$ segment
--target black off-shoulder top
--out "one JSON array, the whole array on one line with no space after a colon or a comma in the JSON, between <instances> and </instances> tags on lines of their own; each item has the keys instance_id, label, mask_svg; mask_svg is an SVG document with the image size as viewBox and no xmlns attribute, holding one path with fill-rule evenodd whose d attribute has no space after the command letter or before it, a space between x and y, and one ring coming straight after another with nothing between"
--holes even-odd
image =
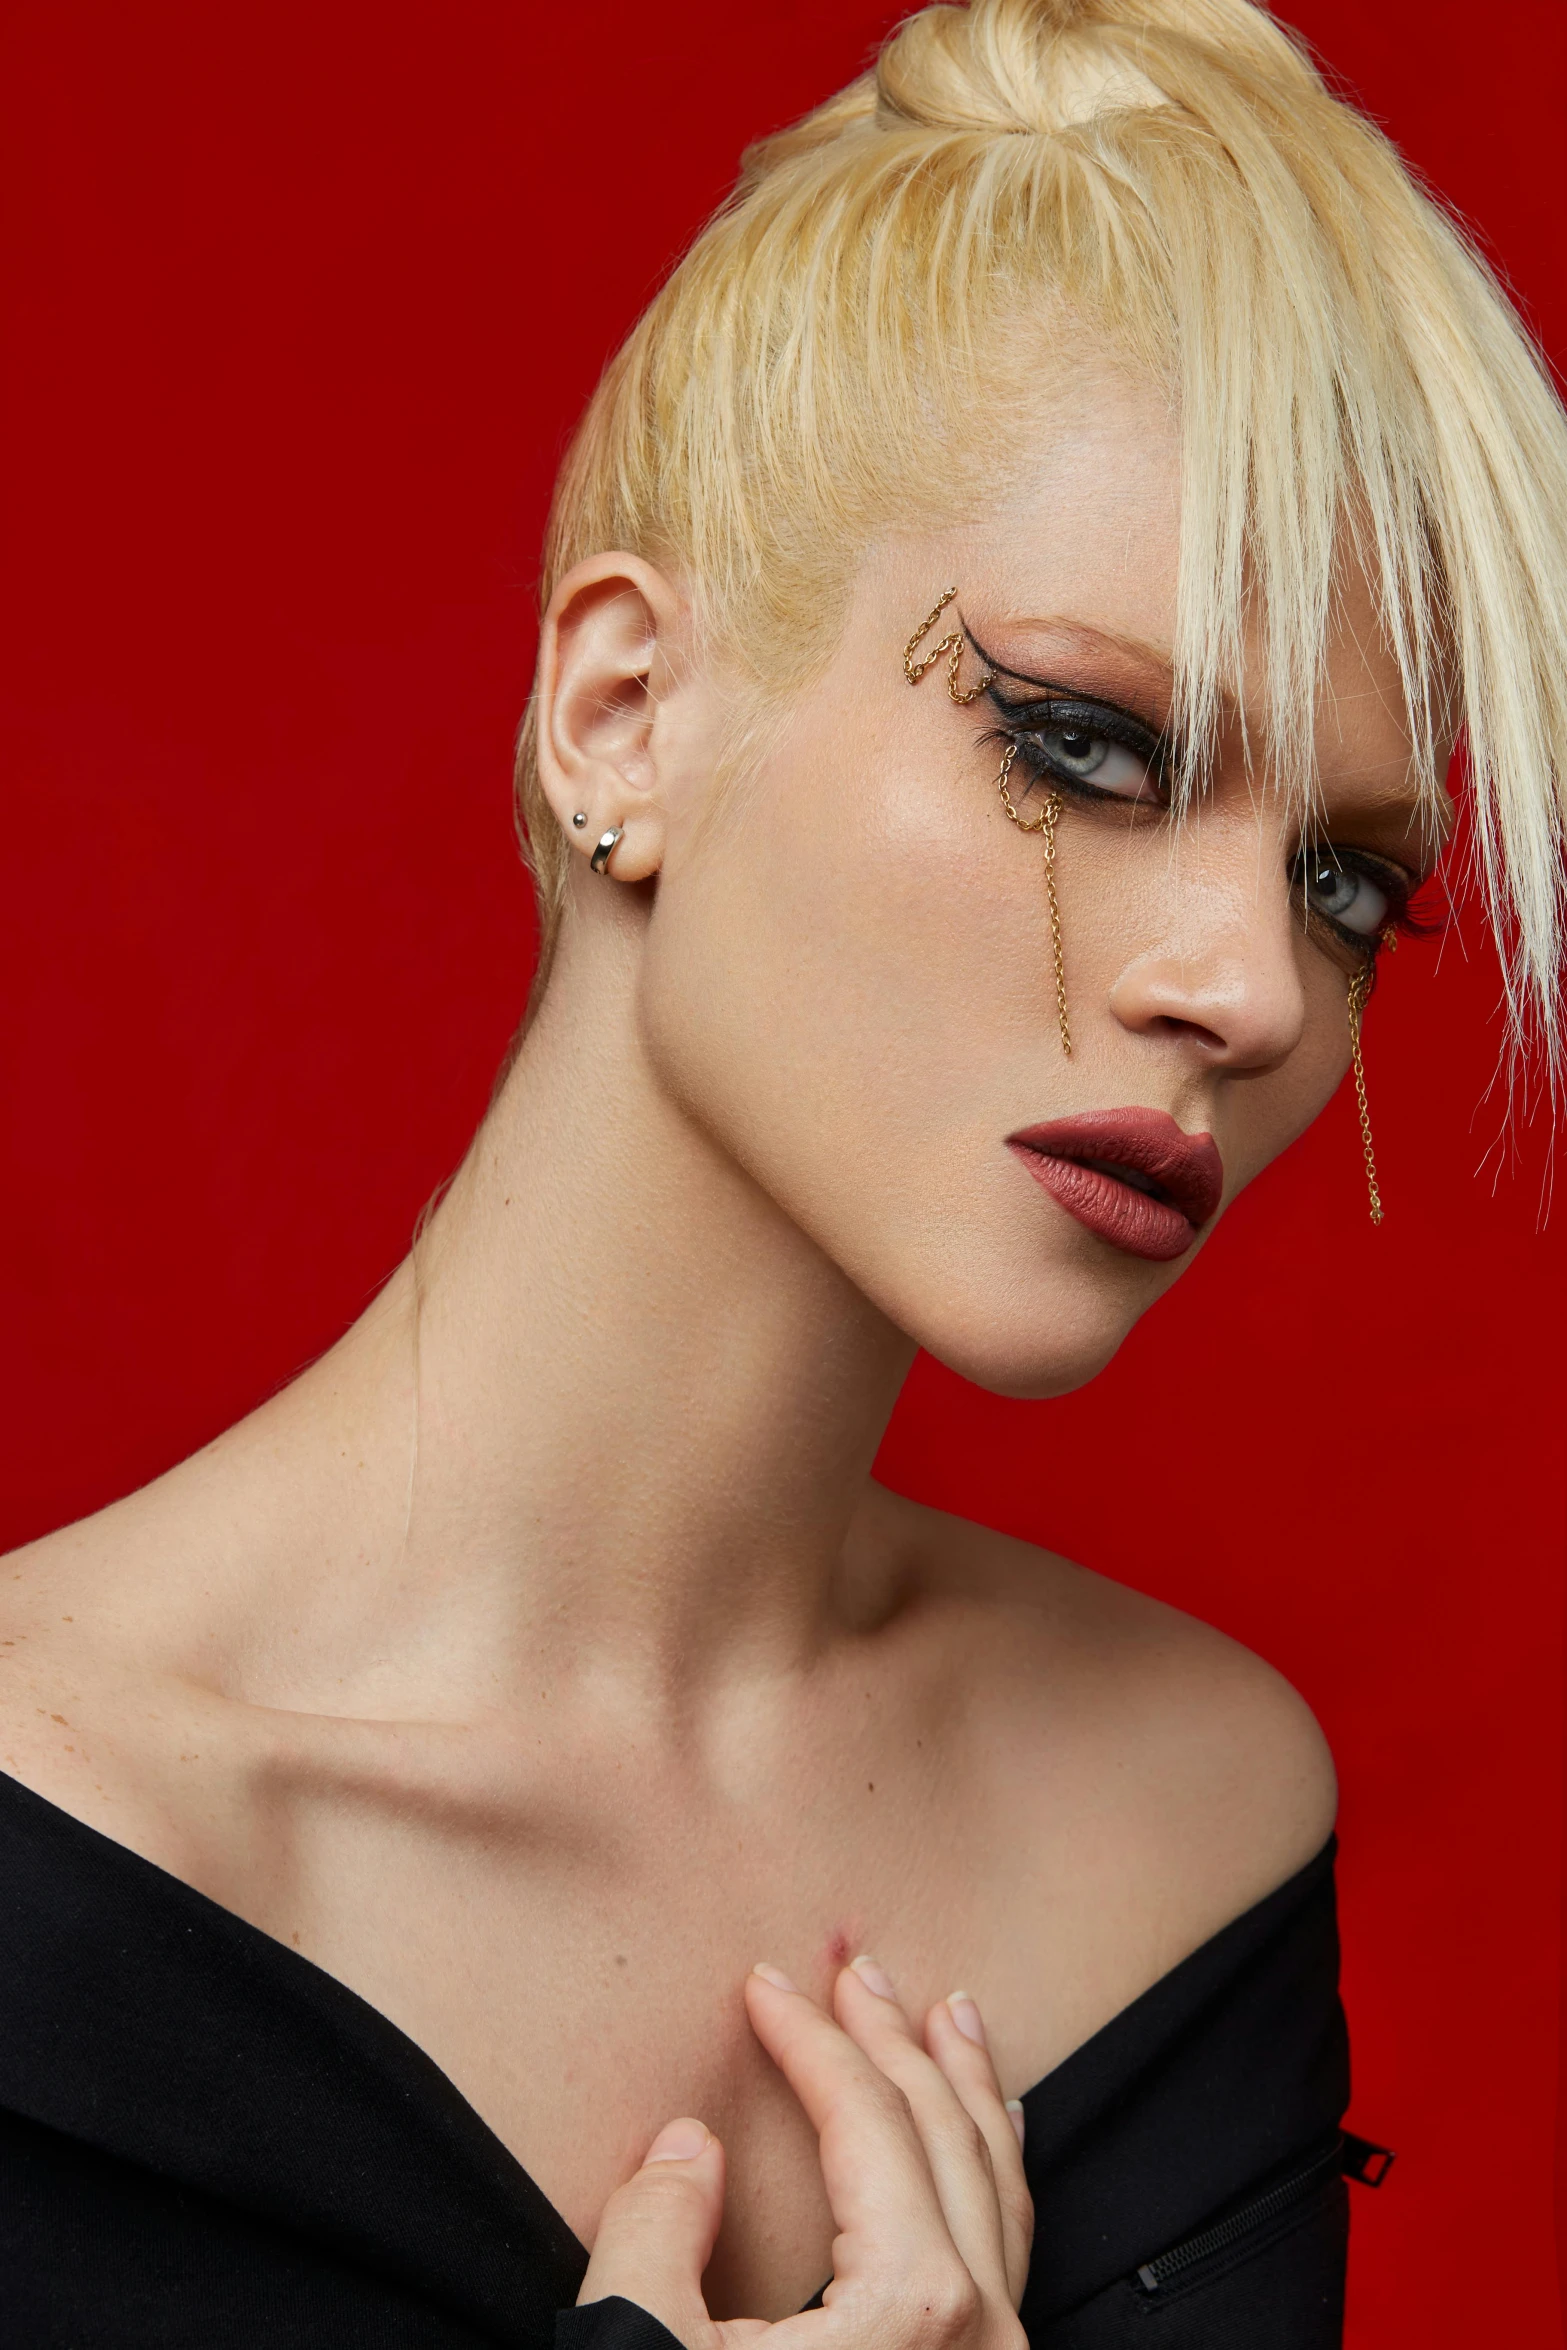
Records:
<instances>
[{"instance_id":1,"label":"black off-shoulder top","mask_svg":"<svg viewBox=\"0 0 1567 2350\"><path fill-rule=\"evenodd\" d=\"M382 2015L310 1961L12 1780L0 1775L0 2342L40 2350L553 2350L600 2350L672 2350L661 2326L622 2301L572 2310L588 2256L553 2206L436 2064ZM1348 2093L1330 1844L1308 1866L1157 1982L1026 2095L1026 2161L1038 2216L1023 2321L1035 2350L1327 2350L1340 2343L1348 2203L1342 2177L1365 2151L1339 2131Z\"/></svg>"}]
</instances>

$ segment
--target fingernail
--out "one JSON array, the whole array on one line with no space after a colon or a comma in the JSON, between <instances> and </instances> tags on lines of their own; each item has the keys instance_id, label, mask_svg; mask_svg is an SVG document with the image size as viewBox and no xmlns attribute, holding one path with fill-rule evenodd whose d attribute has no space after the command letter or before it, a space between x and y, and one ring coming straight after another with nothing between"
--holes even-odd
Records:
<instances>
[{"instance_id":1,"label":"fingernail","mask_svg":"<svg viewBox=\"0 0 1567 2350\"><path fill-rule=\"evenodd\" d=\"M979 2009L972 1996L963 1991L955 1991L946 1999L949 2011L958 2030L972 2042L982 2047L988 2045Z\"/></svg>"},{"instance_id":2,"label":"fingernail","mask_svg":"<svg viewBox=\"0 0 1567 2350\"><path fill-rule=\"evenodd\" d=\"M852 1968L866 1986L877 1996L890 2001L895 2001L897 1996L891 1980L883 1968L873 1957L861 1954L852 1961Z\"/></svg>"},{"instance_id":3,"label":"fingernail","mask_svg":"<svg viewBox=\"0 0 1567 2350\"><path fill-rule=\"evenodd\" d=\"M787 1992L795 1992L798 1988L789 1977L780 1970L767 1963L758 1963L752 1969L753 1973L773 1986Z\"/></svg>"},{"instance_id":4,"label":"fingernail","mask_svg":"<svg viewBox=\"0 0 1567 2350\"><path fill-rule=\"evenodd\" d=\"M665 2125L652 2143L645 2158L646 2163L691 2160L703 2152L710 2139L710 2133L702 2122L691 2118L679 2118Z\"/></svg>"},{"instance_id":5,"label":"fingernail","mask_svg":"<svg viewBox=\"0 0 1567 2350\"><path fill-rule=\"evenodd\" d=\"M1006 2109L1015 2131L1020 2148L1024 2147L1025 2139L1026 2118L1022 2102L1016 2099L1006 2100Z\"/></svg>"}]
</instances>

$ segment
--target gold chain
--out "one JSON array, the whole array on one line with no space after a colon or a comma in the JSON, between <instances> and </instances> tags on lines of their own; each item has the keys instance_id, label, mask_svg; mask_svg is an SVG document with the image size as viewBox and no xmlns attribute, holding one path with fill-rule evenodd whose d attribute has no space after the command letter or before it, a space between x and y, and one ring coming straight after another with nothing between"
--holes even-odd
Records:
<instances>
[{"instance_id":1,"label":"gold chain","mask_svg":"<svg viewBox=\"0 0 1567 2350\"><path fill-rule=\"evenodd\" d=\"M1352 1067L1368 1193L1370 1219L1374 1225L1382 1224L1384 1213L1378 1182L1368 1104L1361 1038L1363 1018L1373 979L1373 966L1369 961L1355 971L1349 982L1348 1007L1352 1054Z\"/></svg>"},{"instance_id":2,"label":"gold chain","mask_svg":"<svg viewBox=\"0 0 1567 2350\"><path fill-rule=\"evenodd\" d=\"M1019 747L1015 740L1008 745L997 781L1005 812L1019 830L1042 835L1046 892L1048 905L1058 1026L1064 1056L1073 1057L1067 1005L1061 926L1056 883L1056 832L1065 801L1059 791L1048 792L1038 819L1025 821L1012 798L1009 786L1010 773Z\"/></svg>"},{"instance_id":3,"label":"gold chain","mask_svg":"<svg viewBox=\"0 0 1567 2350\"><path fill-rule=\"evenodd\" d=\"M946 590L937 604L908 640L903 657L904 672L909 684L916 685L945 655L947 659L947 688L951 700L960 706L966 706L976 700L994 680L994 673L987 671L972 689L960 691L956 681L966 640L961 630L949 632L918 662L914 657L917 648L958 593L957 586Z\"/></svg>"},{"instance_id":4,"label":"gold chain","mask_svg":"<svg viewBox=\"0 0 1567 2350\"><path fill-rule=\"evenodd\" d=\"M1059 791L1048 793L1038 820L1025 822L1010 794L1009 777L1019 747L1015 740L1008 744L998 779L999 792L1008 817L1022 831L1042 834L1059 1034L1064 1055L1071 1058L1072 1048L1067 1008L1061 928L1056 882L1056 828L1064 803ZM958 689L958 672L966 640L961 630L947 633L918 661L915 653L958 593L956 585L949 587L909 639L903 653L903 670L910 685L916 685L945 655L947 662L947 690L952 701L962 707L974 702L994 681L994 672L987 671L973 687L965 691Z\"/></svg>"}]
</instances>

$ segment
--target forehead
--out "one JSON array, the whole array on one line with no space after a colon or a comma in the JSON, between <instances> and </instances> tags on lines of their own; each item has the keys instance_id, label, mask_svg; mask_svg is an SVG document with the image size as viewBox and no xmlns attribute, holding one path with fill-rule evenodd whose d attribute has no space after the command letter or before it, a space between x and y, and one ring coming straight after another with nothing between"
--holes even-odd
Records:
<instances>
[{"instance_id":1,"label":"forehead","mask_svg":"<svg viewBox=\"0 0 1567 2350\"><path fill-rule=\"evenodd\" d=\"M1165 720L1173 698L1180 550L1182 451L1179 421L1165 388L1149 373L1098 360L1050 372L1009 464L998 467L994 487L948 536L948 578L961 583L960 605L997 657L1037 676L1069 654L1079 683L1086 663L1097 690ZM1381 622L1376 587L1349 550L1347 537L1326 637L1315 736L1319 791L1328 803L1349 795L1391 818L1410 815L1421 800L1398 663ZM1241 675L1225 682L1234 745L1267 741L1267 700L1259 629L1254 614L1242 634L1247 653Z\"/></svg>"}]
</instances>

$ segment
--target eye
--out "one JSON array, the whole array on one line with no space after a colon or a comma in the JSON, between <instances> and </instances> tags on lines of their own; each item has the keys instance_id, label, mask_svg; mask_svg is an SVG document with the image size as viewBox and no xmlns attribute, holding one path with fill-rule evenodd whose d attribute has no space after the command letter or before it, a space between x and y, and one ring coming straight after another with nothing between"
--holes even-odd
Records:
<instances>
[{"instance_id":1,"label":"eye","mask_svg":"<svg viewBox=\"0 0 1567 2350\"><path fill-rule=\"evenodd\" d=\"M1297 864L1298 881L1309 909L1358 936L1373 937L1386 925L1390 910L1390 895L1363 869L1339 862L1331 850L1306 852Z\"/></svg>"},{"instance_id":2,"label":"eye","mask_svg":"<svg viewBox=\"0 0 1567 2350\"><path fill-rule=\"evenodd\" d=\"M1027 741L1047 768L1069 780L1081 782L1104 794L1134 801L1159 797L1147 761L1110 737L1075 722L1028 729Z\"/></svg>"}]
</instances>

